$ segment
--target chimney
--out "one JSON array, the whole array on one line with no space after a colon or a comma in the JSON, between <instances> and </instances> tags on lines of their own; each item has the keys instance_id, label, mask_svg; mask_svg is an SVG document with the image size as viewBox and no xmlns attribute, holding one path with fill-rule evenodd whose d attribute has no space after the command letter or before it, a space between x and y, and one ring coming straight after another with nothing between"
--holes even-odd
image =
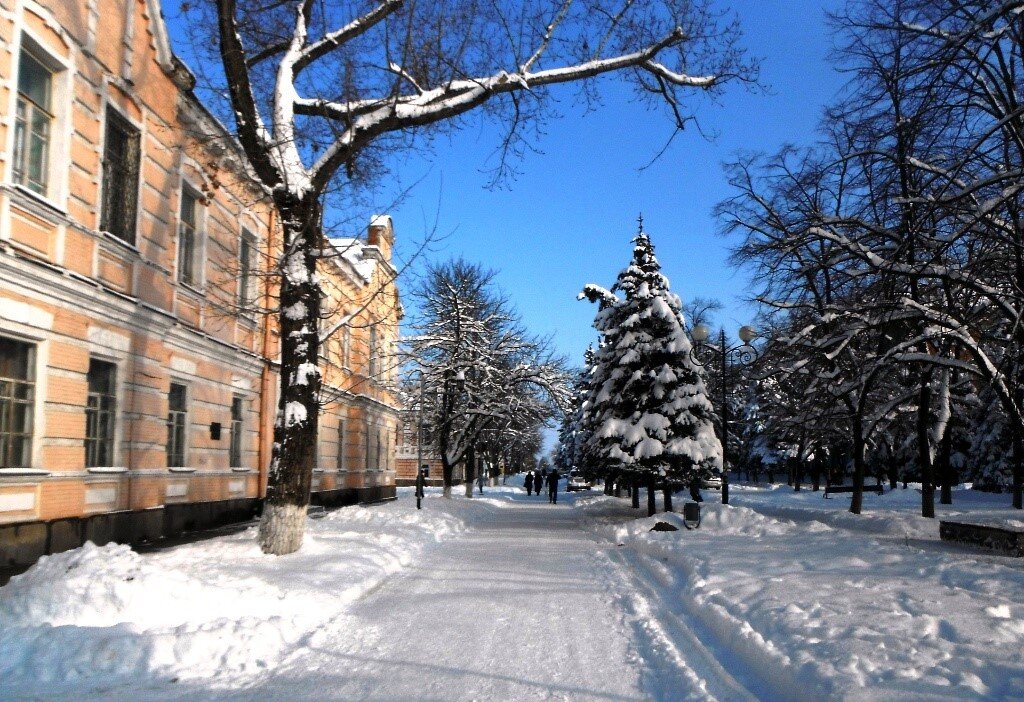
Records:
<instances>
[{"instance_id":1,"label":"chimney","mask_svg":"<svg viewBox=\"0 0 1024 702\"><path fill-rule=\"evenodd\" d=\"M379 247L382 257L386 260L390 262L394 240L393 224L390 215L384 215L375 215L371 218L367 234L367 245Z\"/></svg>"}]
</instances>

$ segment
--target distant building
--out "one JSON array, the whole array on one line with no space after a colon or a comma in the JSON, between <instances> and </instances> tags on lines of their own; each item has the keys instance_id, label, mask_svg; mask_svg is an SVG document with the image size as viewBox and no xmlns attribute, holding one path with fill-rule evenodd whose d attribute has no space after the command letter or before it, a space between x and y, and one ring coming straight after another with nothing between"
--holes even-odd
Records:
<instances>
[{"instance_id":1,"label":"distant building","mask_svg":"<svg viewBox=\"0 0 1024 702\"><path fill-rule=\"evenodd\" d=\"M397 447L396 458L396 481L398 486L409 486L415 483L418 465L426 465L428 473L428 484L438 486L443 484L443 464L432 443L431 429L418 414L414 401L410 401L402 416L401 441ZM453 467L453 482L457 484L464 481L464 465L460 463Z\"/></svg>"},{"instance_id":2,"label":"distant building","mask_svg":"<svg viewBox=\"0 0 1024 702\"><path fill-rule=\"evenodd\" d=\"M0 567L91 541L138 541L248 517L264 495L278 385L277 338L273 318L258 312L274 306L267 273L281 236L265 193L248 173L236 143L194 96L192 74L171 52L157 0L107 0L46 0L11 3L0 19L2 95L8 118L0 121L0 467ZM350 318L327 343L324 353L326 411L321 424L322 454L312 500L333 505L394 496L393 450L398 441L399 413L389 360L401 311L390 260L394 234L389 217L372 221L367 238L335 243L340 256L323 264L330 306Z\"/></svg>"}]
</instances>

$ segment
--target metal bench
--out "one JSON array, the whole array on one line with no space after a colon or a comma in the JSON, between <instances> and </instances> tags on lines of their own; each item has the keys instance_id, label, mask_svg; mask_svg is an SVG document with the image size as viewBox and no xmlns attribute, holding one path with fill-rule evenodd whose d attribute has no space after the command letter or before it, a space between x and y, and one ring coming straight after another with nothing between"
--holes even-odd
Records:
<instances>
[{"instance_id":1,"label":"metal bench","mask_svg":"<svg viewBox=\"0 0 1024 702\"><path fill-rule=\"evenodd\" d=\"M940 536L942 540L956 542L980 547L1018 557L1024 557L1024 529L1015 529L1002 526L945 521L940 521Z\"/></svg>"},{"instance_id":2,"label":"metal bench","mask_svg":"<svg viewBox=\"0 0 1024 702\"><path fill-rule=\"evenodd\" d=\"M830 494L845 493L850 493L854 492L854 485L826 485L823 496L826 500ZM865 492L874 492L880 495L884 493L884 486L880 484L869 486L865 485L862 490Z\"/></svg>"}]
</instances>

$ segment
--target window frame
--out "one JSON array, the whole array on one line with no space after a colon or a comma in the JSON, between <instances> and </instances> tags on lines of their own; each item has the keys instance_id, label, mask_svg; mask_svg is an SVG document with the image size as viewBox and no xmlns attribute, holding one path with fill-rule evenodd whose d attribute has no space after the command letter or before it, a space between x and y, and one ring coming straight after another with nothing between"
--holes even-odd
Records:
<instances>
[{"instance_id":1,"label":"window frame","mask_svg":"<svg viewBox=\"0 0 1024 702\"><path fill-rule=\"evenodd\" d=\"M142 145L143 130L112 103L108 101L105 105L103 133L103 145L100 165L101 189L99 207L99 229L115 238L131 246L135 246L138 238L138 224L140 213L139 206L143 152ZM120 129L127 135L135 139L134 182L117 181L123 187L112 187L113 181L108 178L108 155L112 127ZM122 214L123 224L130 227L130 232L117 232L112 230L108 218L114 215L108 213L109 198L115 190L133 193L130 218L127 212Z\"/></svg>"},{"instance_id":2,"label":"window frame","mask_svg":"<svg viewBox=\"0 0 1024 702\"><path fill-rule=\"evenodd\" d=\"M370 472L371 450L371 423L369 419L366 419L364 428L365 438L364 455L365 453L364 468L364 472Z\"/></svg>"},{"instance_id":3,"label":"window frame","mask_svg":"<svg viewBox=\"0 0 1024 702\"><path fill-rule=\"evenodd\" d=\"M253 274L255 270L253 265L258 241L256 234L249 229L243 226L240 234L238 254L239 278L239 287L237 293L237 301L239 308L245 311L251 310L254 305L256 298ZM248 251L248 257L243 257L243 251Z\"/></svg>"},{"instance_id":4,"label":"window frame","mask_svg":"<svg viewBox=\"0 0 1024 702\"><path fill-rule=\"evenodd\" d=\"M351 370L351 351L352 333L350 324L347 320L342 328L342 369Z\"/></svg>"},{"instance_id":5,"label":"window frame","mask_svg":"<svg viewBox=\"0 0 1024 702\"><path fill-rule=\"evenodd\" d=\"M178 283L197 289L201 287L203 282L202 249L204 214L203 196L199 190L184 180L179 192L176 269L176 279ZM185 199L191 200L191 223L186 221ZM187 238L190 250L186 254L185 243ZM188 227L188 237L184 235Z\"/></svg>"},{"instance_id":6,"label":"window frame","mask_svg":"<svg viewBox=\"0 0 1024 702\"><path fill-rule=\"evenodd\" d=\"M0 337L1 341L24 347L26 354L24 361L26 379L0 376L0 468L28 469L32 467L34 448L36 421L36 399L38 395L37 362L39 352L38 345L20 338L5 335ZM23 431L6 430L12 424L10 417L17 405L23 406ZM24 461L17 465L9 460L15 437L20 437ZM23 397L17 397L17 388L20 384L23 388ZM6 385L10 385L10 390L5 392Z\"/></svg>"},{"instance_id":7,"label":"window frame","mask_svg":"<svg viewBox=\"0 0 1024 702\"><path fill-rule=\"evenodd\" d=\"M72 59L64 56L35 34L30 27L23 24L16 28L10 46L11 89L8 94L7 113L9 120L7 134L4 146L8 155L3 168L4 179L20 194L37 199L43 204L63 214L68 194L68 171L66 167L72 134L70 115L73 102L72 79L76 71ZM46 171L47 185L45 193L40 193L17 180L15 176L16 123L18 99L17 81L22 52L26 52L51 73L50 100L52 117Z\"/></svg>"},{"instance_id":8,"label":"window frame","mask_svg":"<svg viewBox=\"0 0 1024 702\"><path fill-rule=\"evenodd\" d=\"M167 468L187 468L188 456L188 430L189 426L188 407L189 386L182 382L171 380L168 392L168 411L166 424L168 431L166 447ZM182 396L184 409L177 410L170 406L175 387L183 388ZM175 444L176 429L181 433L177 434L180 445L180 453L171 453L179 447ZM180 456L179 462L174 462L174 459Z\"/></svg>"},{"instance_id":9,"label":"window frame","mask_svg":"<svg viewBox=\"0 0 1024 702\"><path fill-rule=\"evenodd\" d=\"M243 446L244 430L245 399L244 395L234 394L232 397L229 451L229 468L244 468L244 450ZM239 409L236 417L236 407Z\"/></svg>"},{"instance_id":10,"label":"window frame","mask_svg":"<svg viewBox=\"0 0 1024 702\"><path fill-rule=\"evenodd\" d=\"M117 410L117 395L118 367L116 363L91 355L89 371L87 375L86 433L84 443L86 468L112 467L116 464ZM89 377L94 363L106 365L112 373L109 379L109 389L108 393L94 392L89 384ZM109 432L108 436L92 435L92 423L101 421L92 417L99 417L106 416ZM104 443L106 449L105 454L107 461L93 460L93 456ZM103 399L109 400L108 406L105 410L101 404ZM98 407L94 407L94 399L96 400ZM98 447L91 450L91 441L93 446Z\"/></svg>"},{"instance_id":11,"label":"window frame","mask_svg":"<svg viewBox=\"0 0 1024 702\"><path fill-rule=\"evenodd\" d=\"M379 342L376 324L370 324L368 332L368 349L367 376L374 380L378 379L379 370L379 355L378 350Z\"/></svg>"},{"instance_id":12,"label":"window frame","mask_svg":"<svg viewBox=\"0 0 1024 702\"><path fill-rule=\"evenodd\" d=\"M39 49L22 40L18 53L18 61L14 84L15 102L13 147L11 151L11 182L25 188L42 197L50 197L52 186L53 147L58 118L55 112L55 93L60 69L55 68L52 62L39 55ZM25 57L34 62L47 74L46 96L48 105L41 105L20 89L22 72L25 66ZM46 131L41 169L42 183L36 183L31 178L32 138L35 134L33 118L37 112L45 116ZM27 115L22 118L22 106L24 102ZM32 186L34 182L40 189Z\"/></svg>"},{"instance_id":13,"label":"window frame","mask_svg":"<svg viewBox=\"0 0 1024 702\"><path fill-rule=\"evenodd\" d=\"M347 443L347 427L348 419L342 416L339 420L337 441L338 439L338 452L336 458L336 469L338 473L343 473L347 472L347 457L346 453Z\"/></svg>"}]
</instances>

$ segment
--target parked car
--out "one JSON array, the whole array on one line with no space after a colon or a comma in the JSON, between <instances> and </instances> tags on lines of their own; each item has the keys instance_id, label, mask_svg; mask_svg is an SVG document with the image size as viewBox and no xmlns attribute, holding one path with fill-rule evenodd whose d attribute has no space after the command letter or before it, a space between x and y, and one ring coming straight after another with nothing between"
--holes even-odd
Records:
<instances>
[{"instance_id":1,"label":"parked car","mask_svg":"<svg viewBox=\"0 0 1024 702\"><path fill-rule=\"evenodd\" d=\"M715 469L711 474L701 479L701 487L704 489L712 489L721 490L723 481L721 472Z\"/></svg>"},{"instance_id":2,"label":"parked car","mask_svg":"<svg viewBox=\"0 0 1024 702\"><path fill-rule=\"evenodd\" d=\"M570 473L566 488L566 492L585 490L591 490L591 484L581 473Z\"/></svg>"}]
</instances>

